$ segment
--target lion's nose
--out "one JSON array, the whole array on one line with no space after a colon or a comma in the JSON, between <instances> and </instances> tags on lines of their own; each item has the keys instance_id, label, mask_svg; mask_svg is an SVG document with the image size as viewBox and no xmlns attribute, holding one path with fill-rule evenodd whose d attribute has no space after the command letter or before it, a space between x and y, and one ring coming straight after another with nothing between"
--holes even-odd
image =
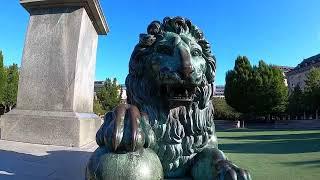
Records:
<instances>
[{"instance_id":1,"label":"lion's nose","mask_svg":"<svg viewBox=\"0 0 320 180\"><path fill-rule=\"evenodd\" d=\"M183 74L184 78L190 78L191 74L192 74L193 70L191 62L191 56L189 52L188 52L186 48L180 47L179 50L180 54L181 64L182 65L181 68L182 76Z\"/></svg>"}]
</instances>

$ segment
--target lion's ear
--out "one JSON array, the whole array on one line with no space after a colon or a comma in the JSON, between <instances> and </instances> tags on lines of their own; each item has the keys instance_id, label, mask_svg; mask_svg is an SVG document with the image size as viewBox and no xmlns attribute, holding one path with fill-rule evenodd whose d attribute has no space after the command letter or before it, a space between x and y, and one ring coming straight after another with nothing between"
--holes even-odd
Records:
<instances>
[{"instance_id":1,"label":"lion's ear","mask_svg":"<svg viewBox=\"0 0 320 180\"><path fill-rule=\"evenodd\" d=\"M214 81L215 75L215 62L213 61L207 61L206 76L208 82L211 83Z\"/></svg>"}]
</instances>

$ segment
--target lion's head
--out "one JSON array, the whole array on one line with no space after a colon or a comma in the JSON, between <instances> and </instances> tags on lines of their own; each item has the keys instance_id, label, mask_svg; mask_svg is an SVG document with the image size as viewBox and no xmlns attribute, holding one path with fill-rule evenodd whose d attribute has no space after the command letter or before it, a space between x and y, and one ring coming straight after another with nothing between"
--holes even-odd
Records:
<instances>
[{"instance_id":1,"label":"lion's head","mask_svg":"<svg viewBox=\"0 0 320 180\"><path fill-rule=\"evenodd\" d=\"M163 164L166 174L169 174L180 167L192 156L203 149L214 134L213 113L213 107L211 102L211 98L213 93L213 83L215 75L215 59L211 52L209 43L205 39L202 32L189 20L179 17L171 18L165 17L162 23L158 21L154 21L147 27L147 34L140 34L140 40L132 53L129 65L129 73L126 80L128 103L135 105L149 116L150 123L154 130L157 138L157 144L154 148Z\"/></svg>"}]
</instances>

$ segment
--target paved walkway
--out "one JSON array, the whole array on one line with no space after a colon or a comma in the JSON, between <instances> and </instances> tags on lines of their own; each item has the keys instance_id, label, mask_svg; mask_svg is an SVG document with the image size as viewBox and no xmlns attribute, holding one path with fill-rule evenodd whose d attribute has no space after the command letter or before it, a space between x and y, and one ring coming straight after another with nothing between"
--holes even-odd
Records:
<instances>
[{"instance_id":1,"label":"paved walkway","mask_svg":"<svg viewBox=\"0 0 320 180\"><path fill-rule=\"evenodd\" d=\"M80 148L68 147L45 145L40 145L25 143L9 141L0 140L0 180L84 180L85 168L87 162L91 154L97 147L96 143L94 142Z\"/></svg>"}]
</instances>

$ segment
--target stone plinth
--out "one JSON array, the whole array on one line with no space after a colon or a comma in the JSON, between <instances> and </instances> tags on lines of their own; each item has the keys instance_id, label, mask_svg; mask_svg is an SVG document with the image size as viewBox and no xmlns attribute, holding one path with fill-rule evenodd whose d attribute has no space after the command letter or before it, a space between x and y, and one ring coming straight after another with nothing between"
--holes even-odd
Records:
<instances>
[{"instance_id":1,"label":"stone plinth","mask_svg":"<svg viewBox=\"0 0 320 180\"><path fill-rule=\"evenodd\" d=\"M27 9L30 14L30 18L25 43L20 74L17 103L17 108L13 111L3 116L1 120L1 138L7 140L44 144L48 144L70 146L81 146L95 139L95 134L101 124L101 120L97 116L92 113L93 109L93 97L96 55L98 38L98 34L106 34L108 28L98 1L94 0L21 0L20 3Z\"/></svg>"}]
</instances>

